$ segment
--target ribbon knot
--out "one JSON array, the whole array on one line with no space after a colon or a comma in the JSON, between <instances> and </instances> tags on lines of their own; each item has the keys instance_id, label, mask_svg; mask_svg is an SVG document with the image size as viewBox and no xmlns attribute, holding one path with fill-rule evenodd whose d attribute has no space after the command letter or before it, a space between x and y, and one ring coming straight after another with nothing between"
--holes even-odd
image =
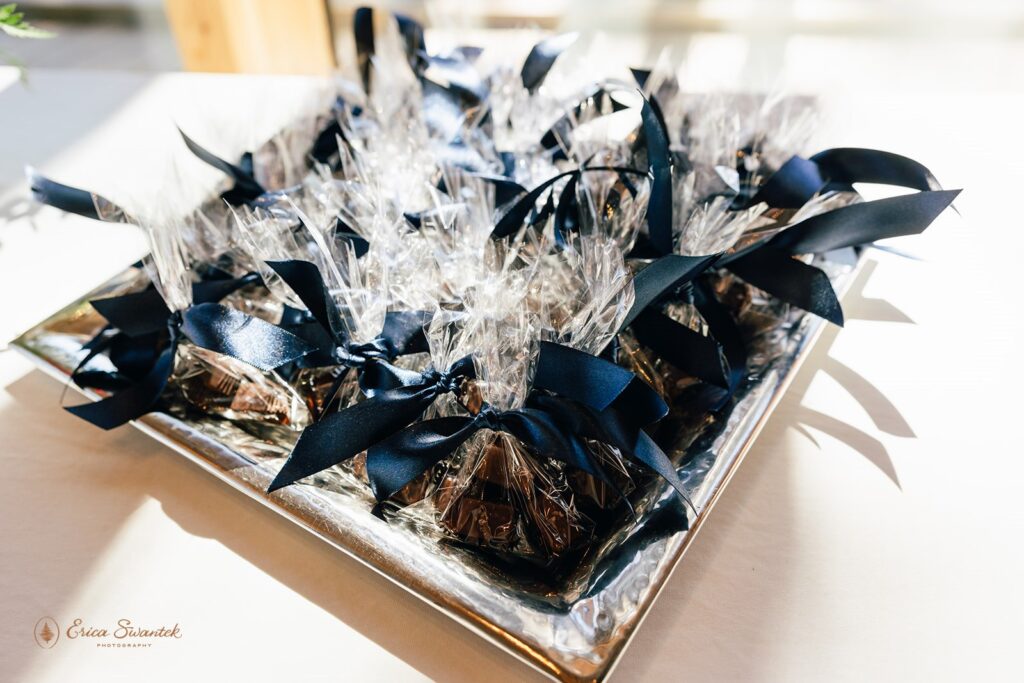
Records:
<instances>
[{"instance_id":1,"label":"ribbon knot","mask_svg":"<svg viewBox=\"0 0 1024 683\"><path fill-rule=\"evenodd\" d=\"M423 383L431 386L435 388L438 395L448 393L459 393L463 379L466 377L466 373L459 368L456 367L452 370L441 372L432 367L421 374Z\"/></svg>"},{"instance_id":2,"label":"ribbon knot","mask_svg":"<svg viewBox=\"0 0 1024 683\"><path fill-rule=\"evenodd\" d=\"M418 420L439 395L458 392L463 379L475 377L472 356L466 356L456 361L444 372L432 367L422 373L398 367L384 359L376 360L361 368L360 386L367 399L340 411L328 412L304 430L288 459L268 489L272 491L345 461L366 450ZM500 421L494 418L493 424L498 425ZM486 415L482 420L492 419Z\"/></svg>"},{"instance_id":3,"label":"ribbon knot","mask_svg":"<svg viewBox=\"0 0 1024 683\"><path fill-rule=\"evenodd\" d=\"M182 326L184 322L184 317L182 311L178 310L174 310L168 317L167 322L167 329L172 339L173 339L180 335Z\"/></svg>"},{"instance_id":4,"label":"ribbon knot","mask_svg":"<svg viewBox=\"0 0 1024 683\"><path fill-rule=\"evenodd\" d=\"M338 346L336 354L340 363L350 367L363 368L368 364L379 361L389 361L398 355L390 342L381 336L369 342L356 344L347 341Z\"/></svg>"},{"instance_id":5,"label":"ribbon knot","mask_svg":"<svg viewBox=\"0 0 1024 683\"><path fill-rule=\"evenodd\" d=\"M474 423L480 428L485 428L494 431L502 431L502 414L490 405L485 404L473 419Z\"/></svg>"},{"instance_id":6,"label":"ribbon knot","mask_svg":"<svg viewBox=\"0 0 1024 683\"><path fill-rule=\"evenodd\" d=\"M683 283L676 289L675 294L677 300L687 303L694 303L694 284L692 280Z\"/></svg>"}]
</instances>

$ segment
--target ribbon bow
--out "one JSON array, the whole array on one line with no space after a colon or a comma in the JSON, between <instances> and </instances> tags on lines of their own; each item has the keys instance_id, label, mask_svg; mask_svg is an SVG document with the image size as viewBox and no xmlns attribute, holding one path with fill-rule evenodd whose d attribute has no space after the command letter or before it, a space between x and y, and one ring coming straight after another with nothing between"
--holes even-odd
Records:
<instances>
[{"instance_id":1,"label":"ribbon bow","mask_svg":"<svg viewBox=\"0 0 1024 683\"><path fill-rule=\"evenodd\" d=\"M445 372L431 368L421 373L398 368L385 361L375 362L361 375L360 384L368 399L341 411L328 413L304 430L286 462L267 490L271 492L351 458L420 418L430 405L440 396L447 393L457 393L463 381L475 377L472 358L468 356L457 361Z\"/></svg>"},{"instance_id":2,"label":"ribbon bow","mask_svg":"<svg viewBox=\"0 0 1024 683\"><path fill-rule=\"evenodd\" d=\"M444 417L415 423L369 447L367 451L367 474L374 494L379 501L385 500L447 456L482 429L512 434L531 452L567 463L602 481L612 482L586 446L586 440L599 441L619 450L621 454L647 466L669 482L684 500L688 500L684 488L668 458L642 429L667 415L667 405L650 387L632 373L610 362L557 344L542 341L533 391L524 408L500 411L486 404L476 415Z\"/></svg>"},{"instance_id":3,"label":"ribbon bow","mask_svg":"<svg viewBox=\"0 0 1024 683\"><path fill-rule=\"evenodd\" d=\"M97 402L65 408L71 413L103 429L111 429L138 418L152 410L170 379L177 347L183 337L200 347L241 360L261 370L268 371L306 355L314 348L298 337L272 324L228 307L215 303L231 292L258 279L254 274L242 278L193 284L193 300L199 302L182 311L171 311L155 289L92 301L92 306L120 333L106 341L98 341L104 333L89 343L89 352L73 374L73 378L94 357L108 346L115 347L115 339L121 338L121 358L130 363L138 380L112 395ZM81 385L98 386L99 379L93 376L75 379Z\"/></svg>"},{"instance_id":4,"label":"ribbon bow","mask_svg":"<svg viewBox=\"0 0 1024 683\"><path fill-rule=\"evenodd\" d=\"M752 198L751 203L763 201L775 208L790 209L802 206L819 192L832 190L853 191L852 184L857 182L890 184L919 190L912 194L852 204L811 217L783 230L772 237L723 258L719 264L753 285L782 300L840 325L844 322L842 308L825 272L791 257L803 254L816 254L851 247L859 247L881 239L922 233L954 200L961 190L941 190L930 170L912 159L878 150L855 148L839 148L822 151L808 159L795 156L770 177Z\"/></svg>"},{"instance_id":5,"label":"ribbon bow","mask_svg":"<svg viewBox=\"0 0 1024 683\"><path fill-rule=\"evenodd\" d=\"M883 238L921 233L954 199L960 191L942 191L930 170L912 159L876 150L851 148L827 149L808 159L795 156L767 180L748 201L740 198L739 207L765 202L775 208L798 209L819 192L830 190L852 190L852 182L867 182L891 184L920 190L914 194L855 204L823 213L782 230L771 238L735 253L724 255L714 263L781 300L842 325L843 312L826 273L797 259L792 256L864 245ZM709 326L710 335L706 338L653 309L646 309L636 316L632 327L638 339L680 368L701 379L728 389L727 399L746 375L746 348L732 314L717 299L705 278L696 278L679 292L697 308ZM664 255L673 249L672 235L671 162L666 128L654 100L644 102L642 117L652 188L648 211L649 247ZM716 355L722 357L720 366L713 362Z\"/></svg>"},{"instance_id":6,"label":"ribbon bow","mask_svg":"<svg viewBox=\"0 0 1024 683\"><path fill-rule=\"evenodd\" d=\"M365 376L376 366L402 355L426 351L427 345L423 327L430 320L430 313L421 311L393 311L387 313L381 334L369 343L353 343L345 332L341 314L317 266L311 262L299 260L283 261L266 262L291 288L306 307L313 320L290 328L294 333L313 344L318 349L306 359L312 366L342 365L360 370L360 387L366 383ZM329 394L333 396L344 376L337 379Z\"/></svg>"}]
</instances>

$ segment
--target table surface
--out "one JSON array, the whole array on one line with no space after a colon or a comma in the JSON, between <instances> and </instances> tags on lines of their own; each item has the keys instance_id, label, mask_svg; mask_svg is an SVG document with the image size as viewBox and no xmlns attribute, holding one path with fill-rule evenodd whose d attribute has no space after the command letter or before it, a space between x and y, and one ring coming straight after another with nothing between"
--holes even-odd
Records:
<instances>
[{"instance_id":1,"label":"table surface","mask_svg":"<svg viewBox=\"0 0 1024 683\"><path fill-rule=\"evenodd\" d=\"M1023 680L1019 646L1024 627L1024 506L1019 505L1024 464L1018 431L1024 375L1018 358L1023 328L1015 262L1024 243L1016 195L1024 185L1021 139L1024 88L982 69L959 64L952 87L935 87L936 75L922 66L924 85L913 87L905 64L889 70L886 59L865 51L853 76L824 84L821 146L872 146L908 154L929 165L946 187L967 187L956 204L923 237L898 243L920 261L871 251L867 267L845 300L847 327L827 330L623 657L611 680ZM375 574L224 485L130 427L104 433L59 410L62 387L9 351L0 355L0 681L338 680L539 681L533 671ZM175 136L171 121L200 121L207 114L237 119L309 86L303 79L36 70L26 89L11 70L0 70L0 338L6 340L118 271L146 249L139 231L31 207L21 173L26 162L67 183L84 185L119 199L139 192L135 185L158 175ZM182 638L136 650L98 648L79 638L42 651L33 641L34 624L43 616L105 628L125 618L140 626L179 625ZM182 170L190 179L207 171L190 162ZM979 66L1003 61L991 51Z\"/></svg>"}]
</instances>

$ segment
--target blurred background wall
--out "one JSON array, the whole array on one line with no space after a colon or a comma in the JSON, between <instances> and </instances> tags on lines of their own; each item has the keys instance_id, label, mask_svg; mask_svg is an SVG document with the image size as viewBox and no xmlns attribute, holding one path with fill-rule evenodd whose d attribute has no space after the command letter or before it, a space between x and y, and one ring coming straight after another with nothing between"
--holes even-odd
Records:
<instances>
[{"instance_id":1,"label":"blurred background wall","mask_svg":"<svg viewBox=\"0 0 1024 683\"><path fill-rule=\"evenodd\" d=\"M1024 24L1024 0L655 0L393 0L372 5L404 12L422 21L431 32L432 46L475 42L484 46L494 30L507 37L523 31L534 38L536 29L581 31L581 52L635 64L652 64L667 46L674 61L682 63L691 88L794 88L824 90L858 85L858 73L887 74L881 87L933 90L955 81L961 89L1024 89ZM348 0L34 0L18 4L28 17L59 34L58 40L6 42L5 46L30 68L43 67L153 71L180 70L271 72L317 72L337 64L344 72L351 66L351 13L361 3Z\"/></svg>"}]
</instances>

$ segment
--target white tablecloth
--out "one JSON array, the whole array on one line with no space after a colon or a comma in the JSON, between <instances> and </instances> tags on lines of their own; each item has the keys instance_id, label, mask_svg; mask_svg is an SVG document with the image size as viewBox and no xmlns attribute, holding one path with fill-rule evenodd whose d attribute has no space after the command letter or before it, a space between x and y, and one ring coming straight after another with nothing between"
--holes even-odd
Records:
<instances>
[{"instance_id":1,"label":"white tablecloth","mask_svg":"<svg viewBox=\"0 0 1024 683\"><path fill-rule=\"evenodd\" d=\"M923 237L898 243L920 262L872 251L869 266L845 300L847 328L827 331L621 661L613 681L1023 680L1019 643L1024 632L1024 531L1021 373L1022 310L1018 281L1021 274L1024 98L1016 85L972 87L969 65L960 65L956 88L926 91L834 82L826 97L821 146L871 146L909 154L930 166L946 187L967 187L957 203L962 218L948 211ZM0 357L0 681L213 680L537 680L538 675L429 607L128 427L104 434L59 410L61 387L9 351ZM138 230L28 208L20 167L30 162L57 179L113 194L159 167L159 151L175 140L168 114L182 120L228 101L259 109L267 83L256 78L35 71L26 90L9 69L0 74L0 256L1 338L8 339L130 263L146 249ZM183 637L137 650L106 650L65 636L50 650L36 647L32 630L43 615L65 628L76 619L100 628L126 618L141 626L179 625ZM298 82L278 79L273 97L284 98ZM874 70L885 86L885 59Z\"/></svg>"}]
</instances>

